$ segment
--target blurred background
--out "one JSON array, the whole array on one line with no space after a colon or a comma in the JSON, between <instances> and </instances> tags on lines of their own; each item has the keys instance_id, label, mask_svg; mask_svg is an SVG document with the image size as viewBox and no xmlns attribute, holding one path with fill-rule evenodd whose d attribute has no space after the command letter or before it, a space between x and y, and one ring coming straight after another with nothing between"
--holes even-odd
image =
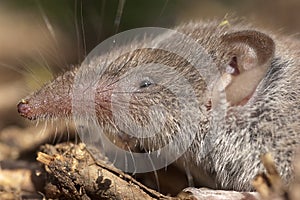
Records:
<instances>
[{"instance_id":1,"label":"blurred background","mask_svg":"<svg viewBox=\"0 0 300 200\"><path fill-rule=\"evenodd\" d=\"M17 124L24 119L18 117L15 109L18 99L39 87L54 75L63 71L70 66L80 64L89 51L106 38L118 32L138 27L148 26L171 27L191 20L215 18L225 18L232 15L246 20L252 23L289 34L298 34L300 27L300 1L294 0L267 0L263 1L257 0L181 0L154 0L150 1L130 0L63 0L53 0L49 1L43 0L1 0L0 5L0 129L8 125Z\"/></svg>"},{"instance_id":2,"label":"blurred background","mask_svg":"<svg viewBox=\"0 0 300 200\"><path fill-rule=\"evenodd\" d=\"M31 138L39 136L38 131L31 129L35 124L24 119L17 114L16 106L19 100L40 87L54 76L66 70L71 66L77 66L95 46L108 37L122 31L139 27L152 26L165 27L169 28L181 23L187 22L191 20L217 18L222 19L232 15L246 20L252 23L275 31L285 33L299 38L300 26L300 1L296 0L242 0L153 0L149 1L135 0L42 0L0 0L0 160L35 159L35 155L37 142L34 146Z\"/></svg>"},{"instance_id":3,"label":"blurred background","mask_svg":"<svg viewBox=\"0 0 300 200\"><path fill-rule=\"evenodd\" d=\"M257 0L181 0L154 0L150 1L132 0L62 0L30 0L26 1L20 0L1 0L0 5L0 130L7 126L24 124L24 120L18 116L15 106L20 98L39 87L53 76L63 71L70 66L80 64L89 51L106 38L118 32L138 27L148 26L171 27L191 20L215 18L225 18L233 15L258 25L292 35L298 34L300 30L300 0L267 0L263 1Z\"/></svg>"}]
</instances>

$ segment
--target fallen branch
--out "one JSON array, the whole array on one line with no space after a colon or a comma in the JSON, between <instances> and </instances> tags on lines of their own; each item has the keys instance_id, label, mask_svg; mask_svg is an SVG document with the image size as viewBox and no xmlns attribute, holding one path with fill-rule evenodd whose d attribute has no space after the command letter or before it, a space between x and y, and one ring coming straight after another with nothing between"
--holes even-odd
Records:
<instances>
[{"instance_id":1,"label":"fallen branch","mask_svg":"<svg viewBox=\"0 0 300 200\"><path fill-rule=\"evenodd\" d=\"M129 175L125 174L120 170L115 168L113 165L100 161L95 162L93 158L83 144L76 145L70 143L60 144L55 146L45 145L39 154L37 160L45 165L45 168L48 175L45 191L46 198L79 199L147 199L145 200L161 199L180 200L197 199L201 200L204 199L217 200L221 199L240 200L254 200L258 199L257 193L249 192L242 193L233 191L228 191L204 189L187 188L176 197L168 197L154 190L148 188L134 179Z\"/></svg>"}]
</instances>

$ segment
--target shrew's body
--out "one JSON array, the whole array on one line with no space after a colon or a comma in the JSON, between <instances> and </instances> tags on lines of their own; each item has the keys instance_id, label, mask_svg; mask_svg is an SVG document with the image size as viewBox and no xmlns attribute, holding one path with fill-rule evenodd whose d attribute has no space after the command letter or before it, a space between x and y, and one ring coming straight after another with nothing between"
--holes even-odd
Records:
<instances>
[{"instance_id":1,"label":"shrew's body","mask_svg":"<svg viewBox=\"0 0 300 200\"><path fill-rule=\"evenodd\" d=\"M295 151L300 141L300 42L290 37L280 36L243 24L234 23L222 25L219 21L203 22L190 23L174 28L179 32L185 34L203 48L199 52L204 50L209 59L208 63L203 63L206 71L218 71L220 76L211 72L210 80L205 79L193 64L181 56L161 49L149 48L135 49L141 42L134 41L131 45L124 46L107 54L94 58L94 66L88 66L87 70L95 68L101 63L109 61L111 55L119 55L118 59L114 60L96 83L96 112L99 123L105 128L106 132L118 138L123 138L130 145L130 137L124 137L128 124L134 122L144 127L145 134L159 131L155 138L149 139L131 139L138 141L142 148L148 149L159 148L165 145L178 134L182 140L188 139L191 134L196 134L191 145L178 162L190 168L191 173L196 180L200 180L203 172L211 178L216 188L242 190L251 190L251 181L257 173L264 169L259 159L260 155L267 152L271 153L275 159L279 171L285 181L289 182L293 178L291 162ZM71 116L72 112L72 96L74 81L77 71L76 68L62 75L22 101L18 106L19 113L28 119ZM153 45L163 47L171 44L179 48L181 41L174 39L172 35L164 35L153 40ZM149 66L142 70L134 70L142 63L159 63L171 67L171 71ZM193 95L187 92L186 85L178 84L178 75L185 78L192 89ZM112 112L113 107L119 111L118 116L124 128L116 126ZM186 127L180 124L182 110L187 111ZM124 100L122 94L126 93L130 95L129 107L123 106ZM162 114L153 110L153 106L163 107L165 112ZM184 95L184 102L178 102L178 95ZM197 105L188 103L196 99ZM121 112L125 107L131 112ZM158 126L158 130L150 129ZM123 53L124 48L129 53ZM197 114L196 119L192 116Z\"/></svg>"}]
</instances>

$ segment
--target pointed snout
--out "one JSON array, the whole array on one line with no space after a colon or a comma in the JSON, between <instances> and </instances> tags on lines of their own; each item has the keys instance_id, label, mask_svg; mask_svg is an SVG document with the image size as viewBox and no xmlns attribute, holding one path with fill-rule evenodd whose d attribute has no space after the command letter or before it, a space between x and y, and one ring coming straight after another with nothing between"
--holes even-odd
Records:
<instances>
[{"instance_id":1,"label":"pointed snout","mask_svg":"<svg viewBox=\"0 0 300 200\"><path fill-rule=\"evenodd\" d=\"M31 120L31 119L35 119L29 115L31 115L31 109L30 105L29 105L27 100L22 99L18 104L17 107L19 114L23 117L27 118Z\"/></svg>"}]
</instances>

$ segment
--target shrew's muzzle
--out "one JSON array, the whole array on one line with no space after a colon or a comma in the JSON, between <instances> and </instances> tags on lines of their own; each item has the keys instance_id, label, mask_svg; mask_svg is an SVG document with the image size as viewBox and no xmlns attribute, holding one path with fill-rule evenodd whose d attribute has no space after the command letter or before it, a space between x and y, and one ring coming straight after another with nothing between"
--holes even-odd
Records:
<instances>
[{"instance_id":1,"label":"shrew's muzzle","mask_svg":"<svg viewBox=\"0 0 300 200\"><path fill-rule=\"evenodd\" d=\"M29 105L27 100L22 99L18 104L17 107L19 114L23 117L27 118L31 120L33 120L37 117L32 116L32 110L30 105Z\"/></svg>"}]
</instances>

